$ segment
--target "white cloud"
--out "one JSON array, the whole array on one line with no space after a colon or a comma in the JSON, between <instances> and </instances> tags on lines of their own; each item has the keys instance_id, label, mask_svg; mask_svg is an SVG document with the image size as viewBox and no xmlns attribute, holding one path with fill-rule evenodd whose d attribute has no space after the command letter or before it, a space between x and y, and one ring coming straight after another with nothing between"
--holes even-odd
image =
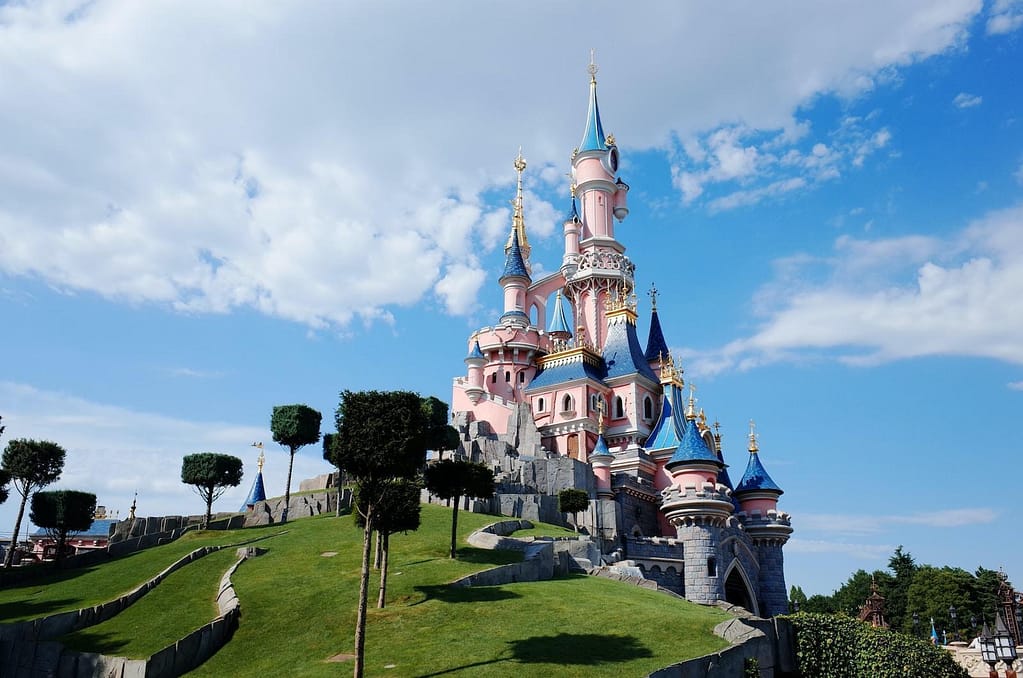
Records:
<instances>
[{"instance_id":1,"label":"white cloud","mask_svg":"<svg viewBox=\"0 0 1023 678\"><path fill-rule=\"evenodd\" d=\"M759 291L754 304L763 321L752 336L734 341L721 348L703 352L688 350L690 372L707 374L728 369L745 369L767 363L825 354L848 364L869 365L919 356L946 355L985 357L1023 365L1023 345L1017 340L1023 333L1023 205L991 213L948 239L919 236L861 241L844 235L836 241L834 255L826 260L803 256L777 262L777 278Z\"/></svg>"},{"instance_id":2,"label":"white cloud","mask_svg":"<svg viewBox=\"0 0 1023 678\"><path fill-rule=\"evenodd\" d=\"M453 264L448 270L445 276L437 283L436 288L437 293L444 301L448 314L459 315L467 313L474 309L478 292L486 278L486 272L477 267L472 267L461 264Z\"/></svg>"},{"instance_id":3,"label":"white cloud","mask_svg":"<svg viewBox=\"0 0 1023 678\"><path fill-rule=\"evenodd\" d=\"M218 378L224 376L223 371L209 370L203 370L186 367L171 367L167 368L160 368L163 372L172 376L199 379L205 379Z\"/></svg>"},{"instance_id":4,"label":"white cloud","mask_svg":"<svg viewBox=\"0 0 1023 678\"><path fill-rule=\"evenodd\" d=\"M963 92L957 94L953 101L954 105L959 108L968 108L977 106L981 104L983 100L981 96L974 95Z\"/></svg>"},{"instance_id":5,"label":"white cloud","mask_svg":"<svg viewBox=\"0 0 1023 678\"><path fill-rule=\"evenodd\" d=\"M934 528L948 528L991 523L999 516L995 510L985 507L976 508L938 509L903 515L835 514L808 514L799 516L799 528L811 532L825 532L838 535L864 536L882 533L901 525L916 525Z\"/></svg>"},{"instance_id":6,"label":"white cloud","mask_svg":"<svg viewBox=\"0 0 1023 678\"><path fill-rule=\"evenodd\" d=\"M896 546L885 544L870 544L816 540L810 540L794 537L786 544L786 550L791 553L813 553L817 554L828 553L840 554L863 560L875 560L889 555L895 550Z\"/></svg>"},{"instance_id":7,"label":"white cloud","mask_svg":"<svg viewBox=\"0 0 1023 678\"><path fill-rule=\"evenodd\" d=\"M4 402L5 439L18 438L50 439L62 445L68 451L63 475L53 488L77 489L96 493L98 502L125 517L134 492L138 491L138 515L145 516L198 514L205 508L189 487L180 483L180 466L183 455L203 451L222 452L243 458L245 474L241 485L226 492L214 505L214 510L233 511L244 501L254 479L256 452L251 446L252 441L265 441L267 461L263 474L267 492L274 496L282 494L286 483L288 454L269 440L266 428L227 422L195 422L88 401L68 394L41 390L22 384L0 381L0 402ZM305 448L295 455L293 478L296 490L299 480L328 472L330 467L322 460L317 445L312 452ZM13 497L0 507L0 534L12 531L19 497Z\"/></svg>"},{"instance_id":8,"label":"white cloud","mask_svg":"<svg viewBox=\"0 0 1023 678\"><path fill-rule=\"evenodd\" d=\"M985 31L990 35L1011 33L1023 26L1023 0L995 0L992 4Z\"/></svg>"},{"instance_id":9,"label":"white cloud","mask_svg":"<svg viewBox=\"0 0 1023 678\"><path fill-rule=\"evenodd\" d=\"M1007 387L1013 390L1023 391L1023 381L1016 381L1014 382L1008 382Z\"/></svg>"},{"instance_id":10,"label":"white cloud","mask_svg":"<svg viewBox=\"0 0 1023 678\"><path fill-rule=\"evenodd\" d=\"M583 121L586 49L562 38L594 13L618 17L593 27L592 42L608 45L600 73L604 121L625 149L667 147L669 138L700 138L712 168L697 168L692 181L678 177L685 199L694 199L708 182L738 183L751 200L764 185L799 177L832 178L842 165L819 160L837 152L831 139L813 139L793 111L820 94L856 95L891 78L894 69L958 46L981 5L975 0L804 4L798 25L769 5L743 9L640 6L623 15L611 1L570 9L540 4L527 13L506 5L410 6L397 13L388 5L306 4L245 5L213 1L187 11L171 1L52 2L0 5L0 272L33 277L63 290L87 290L115 299L210 314L247 308L317 327L391 317L388 308L440 294L450 309L472 309L471 301L450 297L451 272L475 268L477 252L494 248L508 222L483 197L511 191L510 143L529 149L531 171L547 187L557 181ZM806 142L811 149L800 173L754 181L776 154L744 131L773 130L784 145ZM553 213L538 199L528 216L538 238L557 229ZM679 70L676 64L708 62L716 68ZM731 49L716 38L726 32L743 50Z\"/></svg>"}]
</instances>

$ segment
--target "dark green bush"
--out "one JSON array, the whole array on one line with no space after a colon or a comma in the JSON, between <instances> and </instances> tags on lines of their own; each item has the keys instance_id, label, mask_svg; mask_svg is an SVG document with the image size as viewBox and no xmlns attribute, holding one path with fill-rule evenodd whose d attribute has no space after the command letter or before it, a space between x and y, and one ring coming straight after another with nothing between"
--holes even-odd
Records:
<instances>
[{"instance_id":1,"label":"dark green bush","mask_svg":"<svg viewBox=\"0 0 1023 678\"><path fill-rule=\"evenodd\" d=\"M815 678L968 678L968 673L954 661L948 652L927 642L885 629L875 628L863 622L841 615L798 613L785 617L792 622L795 635L796 657L800 675Z\"/></svg>"}]
</instances>

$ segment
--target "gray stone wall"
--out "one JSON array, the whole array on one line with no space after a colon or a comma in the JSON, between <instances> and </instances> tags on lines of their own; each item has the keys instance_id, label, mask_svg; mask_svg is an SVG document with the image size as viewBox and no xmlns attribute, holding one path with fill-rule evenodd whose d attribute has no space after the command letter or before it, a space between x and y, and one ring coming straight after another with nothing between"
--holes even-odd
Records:
<instances>
[{"instance_id":1,"label":"gray stone wall","mask_svg":"<svg viewBox=\"0 0 1023 678\"><path fill-rule=\"evenodd\" d=\"M719 528L704 525L678 527L678 540L682 542L685 556L684 594L687 599L693 602L708 604L724 599L723 580L719 549ZM715 574L711 575L708 570L708 561L714 558Z\"/></svg>"},{"instance_id":2,"label":"gray stone wall","mask_svg":"<svg viewBox=\"0 0 1023 678\"><path fill-rule=\"evenodd\" d=\"M288 511L289 520L328 513L336 513L339 491L334 489L329 489L308 494L292 495L290 499ZM262 525L276 524L281 521L284 505L284 497L279 497L254 504L251 510L243 515L244 527ZM340 499L342 508L351 508L351 490L343 487L340 491Z\"/></svg>"},{"instance_id":3,"label":"gray stone wall","mask_svg":"<svg viewBox=\"0 0 1023 678\"><path fill-rule=\"evenodd\" d=\"M758 548L760 566L759 581L761 605L761 615L766 616L771 616L788 613L788 594L785 581L783 547L776 543L761 543Z\"/></svg>"}]
</instances>

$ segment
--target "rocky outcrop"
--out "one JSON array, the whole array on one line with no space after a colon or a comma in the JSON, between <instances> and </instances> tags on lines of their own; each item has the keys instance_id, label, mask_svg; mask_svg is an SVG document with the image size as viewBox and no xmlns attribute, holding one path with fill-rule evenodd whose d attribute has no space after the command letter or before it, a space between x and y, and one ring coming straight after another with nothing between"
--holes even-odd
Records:
<instances>
[{"instance_id":1,"label":"rocky outcrop","mask_svg":"<svg viewBox=\"0 0 1023 678\"><path fill-rule=\"evenodd\" d=\"M323 514L324 513L336 513L339 491L332 489L305 494L297 494L291 496L288 509L289 520ZM279 497L256 503L244 516L244 526L247 527L280 523L282 517L284 505L284 497ZM351 490L343 487L340 491L340 500L343 509L351 506Z\"/></svg>"}]
</instances>

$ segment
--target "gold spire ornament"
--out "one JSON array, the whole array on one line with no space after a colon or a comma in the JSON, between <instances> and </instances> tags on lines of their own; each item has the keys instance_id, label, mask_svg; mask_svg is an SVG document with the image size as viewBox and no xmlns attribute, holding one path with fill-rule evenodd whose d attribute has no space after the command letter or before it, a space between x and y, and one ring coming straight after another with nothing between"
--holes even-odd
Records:
<instances>
[{"instance_id":1,"label":"gold spire ornament","mask_svg":"<svg viewBox=\"0 0 1023 678\"><path fill-rule=\"evenodd\" d=\"M758 453L758 444L757 439L758 437L755 431L755 422L751 419L749 423L750 428L749 437L749 442L748 451L752 454Z\"/></svg>"},{"instance_id":2,"label":"gold spire ornament","mask_svg":"<svg viewBox=\"0 0 1023 678\"><path fill-rule=\"evenodd\" d=\"M648 296L650 297L651 301L651 310L656 312L657 308L656 303L657 299L658 291L654 283L651 283L651 286L648 292Z\"/></svg>"},{"instance_id":3,"label":"gold spire ornament","mask_svg":"<svg viewBox=\"0 0 1023 678\"><path fill-rule=\"evenodd\" d=\"M696 387L694 383L690 382L689 386L690 392L686 415L686 419L691 421L696 419L697 415L695 409L696 400L695 395Z\"/></svg>"},{"instance_id":4,"label":"gold spire ornament","mask_svg":"<svg viewBox=\"0 0 1023 678\"><path fill-rule=\"evenodd\" d=\"M509 235L505 248L506 255L510 251L514 234L517 234L521 253L527 269L531 272L528 260L531 252L525 228L523 208L523 191L522 174L528 165L522 155L520 146L517 156L513 162L513 166L517 173L517 187L516 196L512 203L513 209L512 231Z\"/></svg>"},{"instance_id":5,"label":"gold spire ornament","mask_svg":"<svg viewBox=\"0 0 1023 678\"><path fill-rule=\"evenodd\" d=\"M598 435L602 435L604 431L604 420L606 408L605 402L602 398L599 399L597 404L598 416Z\"/></svg>"}]
</instances>

